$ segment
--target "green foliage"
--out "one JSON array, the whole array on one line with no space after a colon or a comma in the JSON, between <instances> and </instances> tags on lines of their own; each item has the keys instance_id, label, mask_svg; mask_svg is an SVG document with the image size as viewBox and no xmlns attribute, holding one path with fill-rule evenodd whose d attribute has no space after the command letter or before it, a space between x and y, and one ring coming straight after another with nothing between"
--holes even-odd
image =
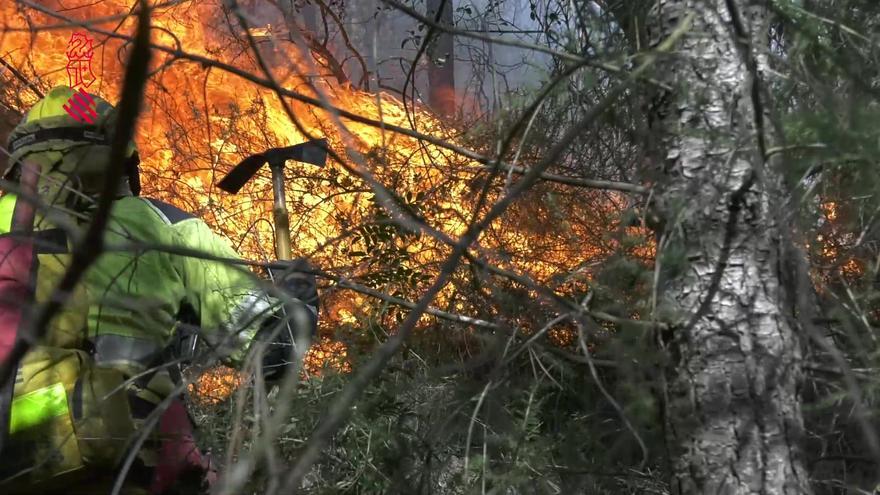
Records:
<instances>
[{"instance_id":1,"label":"green foliage","mask_svg":"<svg viewBox=\"0 0 880 495\"><path fill-rule=\"evenodd\" d=\"M377 288L389 286L401 288L406 287L411 288L431 279L431 275L412 264L410 253L406 250L409 244L419 239L420 235L405 229L391 219L373 197L373 217L370 221L362 223L349 237L350 246L347 255L364 264L367 270L360 278L366 285ZM424 198L424 192L415 193L405 192L399 205L418 216L420 208L420 203Z\"/></svg>"},{"instance_id":2,"label":"green foliage","mask_svg":"<svg viewBox=\"0 0 880 495\"><path fill-rule=\"evenodd\" d=\"M879 408L874 381L857 371L878 366L876 261L880 255L876 212L880 206L880 176L876 162L880 147L877 131L880 126L880 114L873 82L878 76L878 47L871 38L880 26L880 11L876 2L850 0L834 4L776 1L786 54L778 68L789 76L775 84L776 95L788 106L779 109L787 148L780 154L799 220L800 241L808 250L813 287L798 290L814 291L805 318L810 318L807 360L811 363L804 390L805 423L808 433L807 448L817 493L843 493L835 488L836 480L846 479L850 487L873 488L875 468L858 460L830 462L827 458L855 459L869 451L863 426L843 412L863 407L873 416ZM842 361L833 358L833 352L845 357L845 369L837 369ZM858 386L861 403L856 405L852 383Z\"/></svg>"}]
</instances>

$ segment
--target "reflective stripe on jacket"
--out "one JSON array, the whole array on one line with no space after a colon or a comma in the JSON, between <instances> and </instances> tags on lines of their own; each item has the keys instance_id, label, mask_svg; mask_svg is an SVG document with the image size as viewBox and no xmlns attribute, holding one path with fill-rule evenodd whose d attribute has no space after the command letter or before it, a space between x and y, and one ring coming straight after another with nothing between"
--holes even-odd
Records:
<instances>
[{"instance_id":1,"label":"reflective stripe on jacket","mask_svg":"<svg viewBox=\"0 0 880 495\"><path fill-rule=\"evenodd\" d=\"M248 268L219 260L239 258L232 248L201 220L159 200L124 196L113 203L104 239L105 250L89 268L38 344L22 359L15 382L15 396L11 409L12 444L3 453L0 480L23 470L32 470L28 479L20 480L25 488L34 482L65 483L63 475L79 473L83 467L114 466L126 452L128 442L146 413L137 404L145 403L148 411L174 389L167 372L156 373L148 383L126 383L125 380L162 363L179 319L184 316L228 363L234 366L241 363L254 339L277 310L277 303L264 292ZM71 262L72 242L69 230L76 216L62 213L63 222L38 215L34 223L33 245L36 256L32 278L36 303L45 303L52 295ZM0 235L17 235L10 228L17 197L8 193L0 198ZM149 466L157 461L151 449L142 450L139 457ZM74 229L85 229L85 221ZM13 489L4 485L0 491Z\"/></svg>"},{"instance_id":2,"label":"reflective stripe on jacket","mask_svg":"<svg viewBox=\"0 0 880 495\"><path fill-rule=\"evenodd\" d=\"M55 320L46 338L45 345L79 349L78 334L84 335L95 353L96 365L117 368L129 377L151 367L171 340L178 317L185 314L211 344L218 346L227 361L234 365L241 361L260 326L274 311L273 300L260 288L256 279L245 267L217 261L210 258L239 259L238 255L224 239L214 234L203 221L175 207L157 200L125 196L114 203L105 237L105 251L82 278L77 298L72 298L65 313L86 310L87 322L66 321L63 314ZM52 287L40 287L40 279L58 277L41 277L43 268L53 272L66 268L72 243L63 230L45 218L37 218L37 249L40 254L40 268L37 274L37 300L49 297ZM0 234L7 234L16 197L7 193L0 200ZM137 246L150 247L162 246L162 249L137 249ZM202 253L204 258L185 254Z\"/></svg>"}]
</instances>

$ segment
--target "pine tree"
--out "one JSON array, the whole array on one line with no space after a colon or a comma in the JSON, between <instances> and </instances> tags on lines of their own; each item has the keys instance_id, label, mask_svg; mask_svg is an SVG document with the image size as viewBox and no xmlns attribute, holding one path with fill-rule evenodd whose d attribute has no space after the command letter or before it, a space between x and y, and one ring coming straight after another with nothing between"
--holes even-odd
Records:
<instances>
[{"instance_id":1,"label":"pine tree","mask_svg":"<svg viewBox=\"0 0 880 495\"><path fill-rule=\"evenodd\" d=\"M661 312L673 325L660 339L670 357L670 371L665 389L666 422L675 489L678 493L773 494L806 494L812 492L798 451L803 429L797 388L802 375L802 351L795 323L788 318L783 270L786 237L780 172L766 152L774 136L767 121L763 83L768 29L766 11L741 0L670 0L658 2L648 16L654 44L672 33L680 24L693 21L674 54L662 62L659 74L674 90L658 95L655 116L657 180L656 207L664 223L659 235Z\"/></svg>"}]
</instances>

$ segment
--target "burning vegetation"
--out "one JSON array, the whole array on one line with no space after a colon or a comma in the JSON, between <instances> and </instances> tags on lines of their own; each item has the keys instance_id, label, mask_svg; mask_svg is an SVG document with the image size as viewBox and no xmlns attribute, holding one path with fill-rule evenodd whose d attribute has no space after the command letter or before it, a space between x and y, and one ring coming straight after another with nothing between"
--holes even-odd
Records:
<instances>
[{"instance_id":1,"label":"burning vegetation","mask_svg":"<svg viewBox=\"0 0 880 495\"><path fill-rule=\"evenodd\" d=\"M810 493L809 485L874 487L880 452L871 375L876 373L880 244L876 90L878 49L869 37L880 25L880 8L863 0L823 6L820 2L771 2L773 8L740 0L709 2L621 2L541 0L446 2L283 0L150 0L152 59L135 135L141 161L142 195L164 200L202 218L263 276L263 264L274 261L273 186L267 166L236 195L217 187L234 165L259 152L324 138L331 158L323 169L290 161L284 169L293 253L319 266L320 332L305 358L302 380L265 391L247 372L201 361L185 367L192 412L209 433L199 440L226 458L228 493L288 493L299 488L403 493L513 490L528 493L670 493L673 485L697 493L761 485L768 492ZM130 54L138 3L131 0L17 0L0 3L0 136L50 87L71 82L71 67L89 66L76 80L89 92L116 103ZM502 48L511 48L535 79L508 85ZM433 85L456 73L453 65L480 73L479 89ZM406 23L405 36L381 40ZM355 47L389 48L381 56ZM357 11L368 27L344 17ZM370 33L354 40L348 27Z\"/></svg>"},{"instance_id":2,"label":"burning vegetation","mask_svg":"<svg viewBox=\"0 0 880 495\"><path fill-rule=\"evenodd\" d=\"M215 184L231 167L250 154L319 137L327 139L337 159L321 170L295 164L287 166L287 195L294 255L310 257L337 280L351 281L407 300L418 296L451 248L435 236L396 224L363 178L369 174L396 194L392 202L443 235L455 240L473 219L484 188L490 201L505 190L506 172L489 185L486 166L449 148L475 148L473 136L419 105L407 104L387 92L366 92L334 77L326 58L275 26L243 26L217 0L159 7L153 13L152 41L156 50L136 139L142 163L143 194L165 200L197 215L229 239L243 258L266 262L273 259L272 194L268 170L251 181L235 196L219 191ZM574 195L565 188L545 183L529 194L547 201L523 201L486 230L477 251L495 264L571 293L585 293L595 263L619 249L617 213L628 206L624 196L606 192ZM92 69L97 79L87 89L114 102L119 96L128 37L133 25L128 2L106 1L71 10L69 3L43 2L46 11L71 12L70 17L47 14L9 1L0 6L5 35L0 41L0 55L7 66L22 70L4 72L4 101L19 112L37 99L37 90L68 82L64 54L77 22L88 16L95 41ZM349 339L339 339L346 332L400 320L403 310L363 294L355 294L330 281L324 285L320 339L307 355L306 372L318 373L324 366L349 371ZM537 330L527 308L508 308L490 289L478 287L469 269L459 268L452 283L437 296L434 305L454 313L492 318L508 312L507 319L527 333ZM230 390L237 379L212 373L197 388ZM574 344L570 328L551 331L551 340L563 346ZM651 250L641 241L631 244L632 253L642 258ZM269 90L254 81L274 81L284 92ZM424 316L419 326L426 329L438 323L433 316Z\"/></svg>"}]
</instances>

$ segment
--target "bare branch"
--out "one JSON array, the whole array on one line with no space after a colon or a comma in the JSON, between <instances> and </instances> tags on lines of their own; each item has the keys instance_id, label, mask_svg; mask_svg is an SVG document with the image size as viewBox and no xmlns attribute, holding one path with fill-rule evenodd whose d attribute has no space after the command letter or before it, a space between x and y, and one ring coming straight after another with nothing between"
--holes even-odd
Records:
<instances>
[{"instance_id":1,"label":"bare branch","mask_svg":"<svg viewBox=\"0 0 880 495\"><path fill-rule=\"evenodd\" d=\"M481 221L471 226L458 242L442 267L439 274L432 285L393 335L374 353L374 357L355 374L338 397L329 408L325 420L321 422L288 475L282 489L282 493L292 493L299 489L302 479L316 461L327 442L352 413L351 407L373 379L381 373L387 363L403 343L432 300L446 284L471 243L476 241L482 231L505 211L513 202L539 179L541 173L559 159L574 139L587 128L612 105L637 78L653 64L655 57L648 57L634 73L633 77L612 88L605 97L582 118L569 129L551 149L538 165L529 170L520 181L513 185L508 193L496 203ZM692 19L692 15L687 17L668 39L660 47L667 51L685 33Z\"/></svg>"},{"instance_id":2,"label":"bare branch","mask_svg":"<svg viewBox=\"0 0 880 495\"><path fill-rule=\"evenodd\" d=\"M429 134L365 117L316 98L279 86L267 78L260 77L240 68L203 56L159 45L152 44L151 48L178 58L194 61L206 67L218 68L261 86L277 91L279 94L310 105L330 111L345 119L425 141L485 165L499 164L506 169L511 166L505 162L496 160ZM642 193L647 192L636 185L621 183L571 179L558 175L542 173L540 178L566 184L594 188L605 188ZM106 36L129 41L128 36L94 27L67 17L29 0L16 0L30 7L53 17L59 18ZM632 77L639 78L644 71L635 71L628 73ZM648 58L652 58L649 53Z\"/></svg>"},{"instance_id":3,"label":"bare branch","mask_svg":"<svg viewBox=\"0 0 880 495\"><path fill-rule=\"evenodd\" d=\"M138 25L128 66L124 78L123 92L118 108L119 115L110 150L109 168L104 178L104 184L89 228L73 250L69 267L51 297L37 309L25 332L19 333L9 359L0 370L0 383L8 380L17 364L27 351L44 335L51 320L67 301L80 279L101 254L104 243L104 230L109 220L109 214L122 176L126 150L134 132L135 123L140 110L150 56L149 43L150 10L145 0L141 0L142 9L138 18Z\"/></svg>"}]
</instances>

